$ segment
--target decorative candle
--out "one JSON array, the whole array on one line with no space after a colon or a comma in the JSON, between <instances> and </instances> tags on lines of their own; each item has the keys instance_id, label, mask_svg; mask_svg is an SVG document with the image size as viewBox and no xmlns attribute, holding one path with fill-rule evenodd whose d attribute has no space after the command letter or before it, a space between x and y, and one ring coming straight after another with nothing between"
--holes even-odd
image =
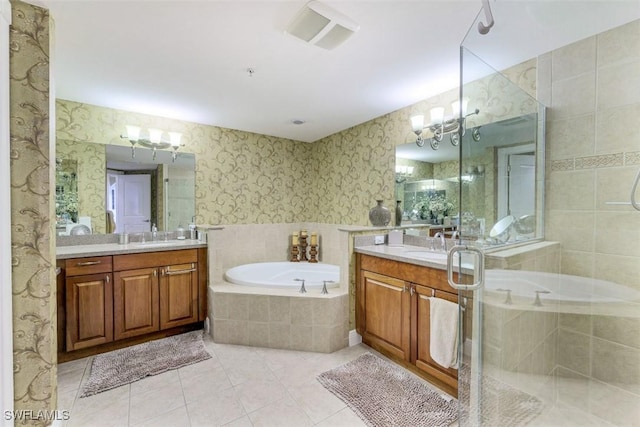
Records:
<instances>
[{"instance_id":1,"label":"decorative candle","mask_svg":"<svg viewBox=\"0 0 640 427\"><path fill-rule=\"evenodd\" d=\"M317 245L317 232L312 232L311 235L310 244L313 245Z\"/></svg>"},{"instance_id":2,"label":"decorative candle","mask_svg":"<svg viewBox=\"0 0 640 427\"><path fill-rule=\"evenodd\" d=\"M298 237L298 233L296 232L294 232L292 236L292 244L293 246L297 246L299 243Z\"/></svg>"}]
</instances>

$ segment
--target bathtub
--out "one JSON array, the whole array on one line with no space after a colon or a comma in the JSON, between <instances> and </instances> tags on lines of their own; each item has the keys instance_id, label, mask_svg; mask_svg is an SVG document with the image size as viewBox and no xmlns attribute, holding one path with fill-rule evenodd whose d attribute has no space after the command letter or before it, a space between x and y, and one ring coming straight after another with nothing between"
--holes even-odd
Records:
<instances>
[{"instance_id":1,"label":"bathtub","mask_svg":"<svg viewBox=\"0 0 640 427\"><path fill-rule=\"evenodd\" d=\"M597 279L563 274L517 270L486 270L485 275L485 292L492 294L500 294L506 296L505 290L511 290L511 296L529 299L535 299L537 291L541 300L545 301L576 303L601 303L634 302L640 301L640 291L612 282Z\"/></svg>"},{"instance_id":2,"label":"bathtub","mask_svg":"<svg viewBox=\"0 0 640 427\"><path fill-rule=\"evenodd\" d=\"M297 279L305 279L305 289L320 289L323 285L323 281L329 281L333 283L327 283L327 288L339 288L340 272L339 266L320 263L266 262L241 265L230 269L225 274L225 280L237 285L270 288L275 289L299 289L301 284Z\"/></svg>"}]
</instances>

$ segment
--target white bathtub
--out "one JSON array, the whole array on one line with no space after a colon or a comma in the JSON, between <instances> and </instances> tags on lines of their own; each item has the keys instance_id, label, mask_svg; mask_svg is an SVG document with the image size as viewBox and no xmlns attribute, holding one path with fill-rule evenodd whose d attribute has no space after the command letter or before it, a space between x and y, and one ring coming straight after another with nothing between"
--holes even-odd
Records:
<instances>
[{"instance_id":1,"label":"white bathtub","mask_svg":"<svg viewBox=\"0 0 640 427\"><path fill-rule=\"evenodd\" d=\"M266 262L241 265L230 269L225 273L225 280L238 285L271 288L288 289L299 289L302 284L294 279L305 279L305 289L321 288L323 285L323 281L330 281L334 283L327 283L327 287L332 288L339 287L340 270L339 266L329 264L300 262L301 263L287 262Z\"/></svg>"},{"instance_id":2,"label":"white bathtub","mask_svg":"<svg viewBox=\"0 0 640 427\"><path fill-rule=\"evenodd\" d=\"M521 297L534 300L536 296L536 291L541 291L546 293L540 293L540 300L545 301L579 303L579 302L594 303L636 302L640 301L640 291L612 282L590 278L561 274L516 270L486 270L485 275L485 291L492 294L502 294L506 296L505 290L511 290L511 297Z\"/></svg>"}]
</instances>

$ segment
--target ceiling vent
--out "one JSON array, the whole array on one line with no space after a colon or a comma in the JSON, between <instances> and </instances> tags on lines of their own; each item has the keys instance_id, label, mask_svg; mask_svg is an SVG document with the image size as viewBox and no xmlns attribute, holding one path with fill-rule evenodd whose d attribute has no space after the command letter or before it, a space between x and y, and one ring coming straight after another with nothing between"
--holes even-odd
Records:
<instances>
[{"instance_id":1,"label":"ceiling vent","mask_svg":"<svg viewBox=\"0 0 640 427\"><path fill-rule=\"evenodd\" d=\"M310 1L303 8L294 18L287 27L286 32L308 43L327 49L332 49L343 43L355 32L359 29L359 25L346 16L332 8L317 1Z\"/></svg>"}]
</instances>

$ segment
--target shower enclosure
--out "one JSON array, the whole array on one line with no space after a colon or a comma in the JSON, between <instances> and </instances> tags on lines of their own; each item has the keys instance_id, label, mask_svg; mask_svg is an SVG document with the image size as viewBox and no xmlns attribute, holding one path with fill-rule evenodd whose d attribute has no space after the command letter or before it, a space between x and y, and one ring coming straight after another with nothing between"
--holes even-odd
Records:
<instances>
[{"instance_id":1,"label":"shower enclosure","mask_svg":"<svg viewBox=\"0 0 640 427\"><path fill-rule=\"evenodd\" d=\"M640 133L637 129L637 115L640 110L640 2L491 2L495 23L486 35L478 32L478 23L487 24L487 17L482 10L460 47L461 73L460 98L468 100L468 111L480 110L466 118L464 129L458 132L460 155L459 186L461 240L459 257L451 256L451 264L475 262L475 277L460 285L467 310L461 313L467 320L460 348L463 364L459 372L460 426L575 425L638 425L640 416L640 213L633 209L629 194L640 192L633 184L640 165ZM575 26L573 16L582 17Z\"/></svg>"}]
</instances>

